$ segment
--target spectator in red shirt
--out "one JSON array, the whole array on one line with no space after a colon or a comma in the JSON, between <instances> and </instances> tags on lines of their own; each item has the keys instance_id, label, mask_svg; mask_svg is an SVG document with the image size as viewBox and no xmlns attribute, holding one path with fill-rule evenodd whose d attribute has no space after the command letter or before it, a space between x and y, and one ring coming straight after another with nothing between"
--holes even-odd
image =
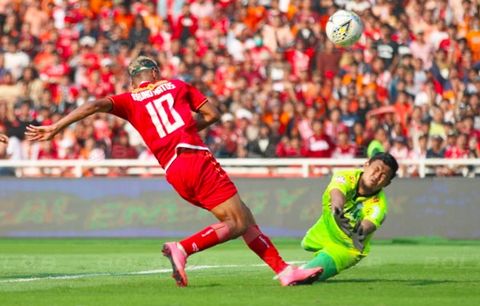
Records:
<instances>
[{"instance_id":1,"label":"spectator in red shirt","mask_svg":"<svg viewBox=\"0 0 480 306\"><path fill-rule=\"evenodd\" d=\"M306 140L305 151L305 156L310 157L327 158L331 157L333 152L335 148L335 145L329 136L325 133L324 124L321 120L315 120L312 125L313 133L311 137Z\"/></svg>"},{"instance_id":2,"label":"spectator in red shirt","mask_svg":"<svg viewBox=\"0 0 480 306\"><path fill-rule=\"evenodd\" d=\"M111 151L111 158L116 159L134 159L138 157L138 153L135 149L135 148L130 145L128 135L129 134L124 131L122 131L114 138Z\"/></svg>"},{"instance_id":3,"label":"spectator in red shirt","mask_svg":"<svg viewBox=\"0 0 480 306\"><path fill-rule=\"evenodd\" d=\"M445 153L445 158L458 159L464 158L468 158L470 155L470 151L468 145L468 138L466 134L459 134L456 140L456 141L455 145L448 148L447 149Z\"/></svg>"},{"instance_id":4,"label":"spectator in red shirt","mask_svg":"<svg viewBox=\"0 0 480 306\"><path fill-rule=\"evenodd\" d=\"M469 140L473 138L479 140L480 140L480 130L476 129L474 126L474 118L471 116L465 116L461 122L461 132L467 135Z\"/></svg>"},{"instance_id":5,"label":"spectator in red shirt","mask_svg":"<svg viewBox=\"0 0 480 306\"><path fill-rule=\"evenodd\" d=\"M277 157L288 158L297 158L302 157L302 142L300 138L298 137L294 137L290 138L286 136L283 136L281 140L277 145L276 149L276 153Z\"/></svg>"},{"instance_id":6,"label":"spectator in red shirt","mask_svg":"<svg viewBox=\"0 0 480 306\"><path fill-rule=\"evenodd\" d=\"M312 58L314 54L313 50L306 48L305 42L301 40L297 40L294 47L287 50L285 53L286 60L291 64L292 70L291 72L294 77L299 77L300 72L309 70L310 68Z\"/></svg>"},{"instance_id":7,"label":"spectator in red shirt","mask_svg":"<svg viewBox=\"0 0 480 306\"><path fill-rule=\"evenodd\" d=\"M356 152L357 150L354 144L350 141L347 129L342 129L337 135L337 143L334 151L333 152L332 157L340 159L348 159L355 158L356 156Z\"/></svg>"},{"instance_id":8,"label":"spectator in red shirt","mask_svg":"<svg viewBox=\"0 0 480 306\"><path fill-rule=\"evenodd\" d=\"M58 155L57 150L54 144L54 142L44 142L40 144L40 148L38 152L37 158L38 160L51 159L58 159Z\"/></svg>"},{"instance_id":9,"label":"spectator in red shirt","mask_svg":"<svg viewBox=\"0 0 480 306\"><path fill-rule=\"evenodd\" d=\"M224 148L224 142L237 148L232 156L247 156L247 141L256 142L260 125L266 123L279 137L288 136L280 146L290 148L297 132L306 140L312 136L312 121L341 109L341 121L350 128L359 120L358 131L352 137L358 148L358 156L363 156L362 144L371 138L377 128L382 127L393 137L403 135L414 150L419 148L418 135L429 133L429 123L433 119L431 134L446 137L449 131L447 124L468 135L468 142L475 142L478 135L480 79L477 72L480 65L476 63L471 51L472 33L479 20L475 6L468 2L443 1L435 7L435 1L427 1L427 6L409 0L405 9L398 3L395 8L386 1L369 6L363 1L335 1L338 7L330 6L325 10L319 1L266 1L201 0L167 1L170 8L162 10L164 3L159 3L159 15L155 9L158 1L85 1L43 1L44 13L38 10L38 1L13 1L3 0L4 6L0 5L0 33L3 51L0 55L0 85L3 98L10 104L25 98L33 99L31 115L46 124L69 112L72 102L81 104L93 97L128 91L131 82L122 69L139 53L155 57L161 64L162 78L172 77L195 83L209 95L216 96L223 113L234 114L232 132L215 127L204 133L217 141L210 148L215 155ZM356 47L341 49L335 47L320 29L337 8L357 7L360 2L365 31ZM366 125L366 113L379 107L396 102L396 114L378 116ZM249 133L242 133L238 119L246 113L253 117L246 129ZM143 19L151 32L146 36L143 25L132 29L129 42L129 32L136 19ZM12 106L7 111L9 120L0 118L0 125L9 126L15 116ZM332 140L337 140L337 134L327 122L326 131ZM116 123L106 119L105 131L112 130ZM450 147L456 147L456 136L449 136ZM73 140L83 147L87 136ZM42 78L31 72L31 67L42 74ZM110 136L99 137L110 145ZM435 57L434 70L429 69ZM391 72L385 69L391 61ZM366 126L370 135L363 135ZM453 11L454 18L448 14L449 9ZM54 82L44 82L48 76ZM179 11L185 2L184 12Z\"/></svg>"},{"instance_id":10,"label":"spectator in red shirt","mask_svg":"<svg viewBox=\"0 0 480 306\"><path fill-rule=\"evenodd\" d=\"M218 157L226 158L230 157L234 157L237 151L237 144L239 137L235 126L234 117L231 113L226 113L221 116L222 125L218 126L214 128L214 136L213 147L214 147Z\"/></svg>"},{"instance_id":11,"label":"spectator in red shirt","mask_svg":"<svg viewBox=\"0 0 480 306\"><path fill-rule=\"evenodd\" d=\"M330 113L329 120L325 122L325 132L331 139L335 139L338 134L347 130L348 129L345 125L341 120L341 114L340 109L336 108L330 111Z\"/></svg>"},{"instance_id":12,"label":"spectator in red shirt","mask_svg":"<svg viewBox=\"0 0 480 306\"><path fill-rule=\"evenodd\" d=\"M193 37L198 27L198 22L197 17L191 14L190 7L191 6L186 2L182 8L182 12L175 22L173 16L169 15L168 18L171 25L172 30L174 39L179 39L184 44L189 37Z\"/></svg>"}]
</instances>

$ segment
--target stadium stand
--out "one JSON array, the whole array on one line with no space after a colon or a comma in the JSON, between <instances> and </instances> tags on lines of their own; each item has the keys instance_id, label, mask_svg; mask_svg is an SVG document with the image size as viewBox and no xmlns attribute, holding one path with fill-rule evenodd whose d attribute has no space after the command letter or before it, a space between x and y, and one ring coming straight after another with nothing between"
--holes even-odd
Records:
<instances>
[{"instance_id":1,"label":"stadium stand","mask_svg":"<svg viewBox=\"0 0 480 306\"><path fill-rule=\"evenodd\" d=\"M0 132L10 136L9 148L0 147L0 159L26 160L79 159L98 161L111 158L149 160L153 158L134 129L121 120L104 114L91 117L66 130L50 143L32 144L24 141L24 128L29 124L47 124L55 121L75 107L92 99L125 91L130 85L125 69L131 59L140 54L152 56L160 63L164 78L179 78L198 87L221 109L223 115L220 123L201 133L205 141L218 158L362 158L377 150L390 151L398 160L432 158L463 159L480 157L480 22L478 1L442 0L437 1L337 0L157 0L118 1L98 0L0 0ZM348 49L336 49L326 38L323 30L329 15L339 7L356 11L364 21L365 31L359 43ZM445 176L469 173L472 169L438 165L429 174ZM402 165L402 176L417 176L419 169L417 165Z\"/></svg>"}]
</instances>

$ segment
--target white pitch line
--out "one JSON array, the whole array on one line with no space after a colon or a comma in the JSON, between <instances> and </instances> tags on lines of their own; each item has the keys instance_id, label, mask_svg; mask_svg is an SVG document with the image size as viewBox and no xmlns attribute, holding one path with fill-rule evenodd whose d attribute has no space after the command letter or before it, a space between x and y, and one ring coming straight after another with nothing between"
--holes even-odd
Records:
<instances>
[{"instance_id":1,"label":"white pitch line","mask_svg":"<svg viewBox=\"0 0 480 306\"><path fill-rule=\"evenodd\" d=\"M39 277L11 278L13 279L0 279L0 283L15 283L30 282L44 280L66 280L87 278L107 276L120 276L143 275L160 274L165 273L169 273L173 270L169 268L167 269L162 269L139 271L128 272L120 273L90 273L70 275L66 274L66 275L49 276ZM205 270L209 269L228 268L258 267L267 266L264 264L242 265L199 265L198 266L192 265L185 269L188 271ZM298 264L305 263L304 261L293 261L289 264Z\"/></svg>"}]
</instances>

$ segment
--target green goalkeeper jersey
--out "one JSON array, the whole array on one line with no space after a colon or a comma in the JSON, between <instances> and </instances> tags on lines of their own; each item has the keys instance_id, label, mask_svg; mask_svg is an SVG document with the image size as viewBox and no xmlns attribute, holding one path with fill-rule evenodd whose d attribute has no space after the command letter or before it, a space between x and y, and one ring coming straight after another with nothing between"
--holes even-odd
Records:
<instances>
[{"instance_id":1,"label":"green goalkeeper jersey","mask_svg":"<svg viewBox=\"0 0 480 306\"><path fill-rule=\"evenodd\" d=\"M381 225L386 217L387 209L387 201L383 189L373 195L365 197L357 194L358 185L362 172L361 168L353 170L344 170L335 172L322 198L323 206L322 218L318 221L325 224L321 227L327 230L329 238L334 242L340 243L348 247L353 247L352 241L336 224L332 214L330 191L335 188L342 192L346 199L344 210L345 217L349 219L350 224L353 228L358 221L364 220L368 220L374 224L377 230ZM370 240L373 234L369 234L365 239L363 255L368 254L370 247Z\"/></svg>"}]
</instances>

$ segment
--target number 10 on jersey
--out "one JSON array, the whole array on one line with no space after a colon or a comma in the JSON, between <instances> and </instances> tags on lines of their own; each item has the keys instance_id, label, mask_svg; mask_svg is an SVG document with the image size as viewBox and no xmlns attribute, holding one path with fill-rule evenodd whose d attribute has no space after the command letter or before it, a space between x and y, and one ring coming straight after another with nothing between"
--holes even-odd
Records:
<instances>
[{"instance_id":1,"label":"number 10 on jersey","mask_svg":"<svg viewBox=\"0 0 480 306\"><path fill-rule=\"evenodd\" d=\"M160 137L162 138L178 129L180 127L184 125L184 121L179 114L173 107L174 103L174 99L172 94L168 93L150 102L146 106L147 110L156 129ZM172 121L171 122L169 118L168 113L170 113Z\"/></svg>"}]
</instances>

